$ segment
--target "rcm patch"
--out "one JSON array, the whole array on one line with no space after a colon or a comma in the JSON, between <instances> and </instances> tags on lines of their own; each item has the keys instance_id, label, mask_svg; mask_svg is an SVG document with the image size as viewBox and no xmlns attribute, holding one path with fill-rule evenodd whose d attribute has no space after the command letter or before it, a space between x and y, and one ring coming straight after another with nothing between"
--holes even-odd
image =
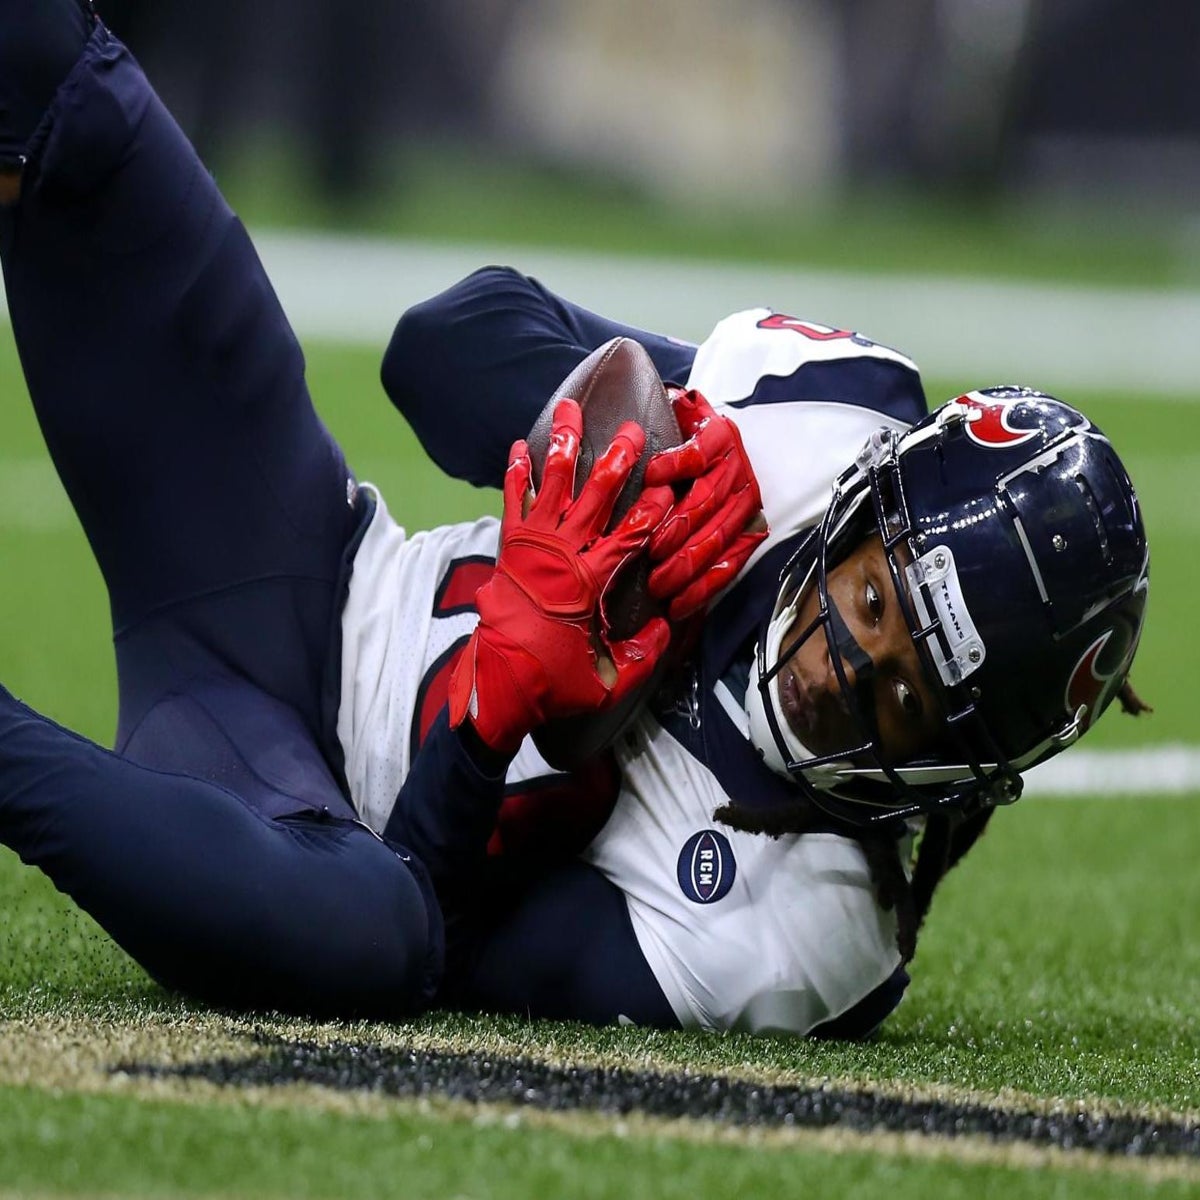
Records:
<instances>
[{"instance_id":1,"label":"rcm patch","mask_svg":"<svg viewBox=\"0 0 1200 1200\"><path fill-rule=\"evenodd\" d=\"M730 844L722 834L713 830L704 830L691 836L683 846L677 862L677 876L680 888L688 899L698 904L709 904L721 900L732 887L736 874L736 864Z\"/></svg>"}]
</instances>

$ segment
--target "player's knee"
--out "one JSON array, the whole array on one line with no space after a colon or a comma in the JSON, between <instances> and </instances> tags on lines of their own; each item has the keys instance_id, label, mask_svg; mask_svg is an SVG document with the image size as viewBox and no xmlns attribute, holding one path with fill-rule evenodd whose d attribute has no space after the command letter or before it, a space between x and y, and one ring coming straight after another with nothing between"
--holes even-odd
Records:
<instances>
[{"instance_id":1,"label":"player's knee","mask_svg":"<svg viewBox=\"0 0 1200 1200\"><path fill-rule=\"evenodd\" d=\"M436 306L438 297L410 307L399 319L384 355L381 367L381 380L386 393L397 408L407 414L412 400L420 394L418 379L425 371L425 355L430 349L430 338L437 338L440 321L440 316Z\"/></svg>"},{"instance_id":2,"label":"player's knee","mask_svg":"<svg viewBox=\"0 0 1200 1200\"><path fill-rule=\"evenodd\" d=\"M435 384L446 363L452 363L464 350L460 327L464 316L469 316L478 304L480 296L502 289L511 278L521 278L511 267L488 266L479 269L444 291L411 307L400 317L384 356L381 371L382 383L392 402L404 413L430 394L430 384Z\"/></svg>"},{"instance_id":3,"label":"player's knee","mask_svg":"<svg viewBox=\"0 0 1200 1200\"><path fill-rule=\"evenodd\" d=\"M81 0L0 0L0 165L20 163L29 140L57 90L73 66L89 36L94 23L90 8ZM15 185L10 178L0 184L0 204L19 186L19 175Z\"/></svg>"},{"instance_id":4,"label":"player's knee","mask_svg":"<svg viewBox=\"0 0 1200 1200\"><path fill-rule=\"evenodd\" d=\"M364 878L351 894L315 861L311 895L292 888L272 902L271 911L248 911L225 922L220 941L198 936L134 940L122 942L160 983L172 990L218 1006L293 1013L312 1017L394 1019L418 1013L429 1005L441 977L440 916L429 913L419 888L397 858L391 870L378 870L359 853Z\"/></svg>"},{"instance_id":5,"label":"player's knee","mask_svg":"<svg viewBox=\"0 0 1200 1200\"><path fill-rule=\"evenodd\" d=\"M369 854L359 851L356 875L361 889L355 898L356 922L353 933L344 935L342 981L334 987L344 987L348 978L356 979L351 1007L366 1014L391 1015L416 1013L429 1005L442 979L442 914L404 860L384 844L373 839ZM372 837L364 830L358 830L360 838Z\"/></svg>"}]
</instances>

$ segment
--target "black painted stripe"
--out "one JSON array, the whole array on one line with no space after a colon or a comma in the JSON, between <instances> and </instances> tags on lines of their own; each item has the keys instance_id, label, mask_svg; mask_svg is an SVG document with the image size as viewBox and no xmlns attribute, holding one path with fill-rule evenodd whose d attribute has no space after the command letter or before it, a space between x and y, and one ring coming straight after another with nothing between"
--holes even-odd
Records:
<instances>
[{"instance_id":1,"label":"black painted stripe","mask_svg":"<svg viewBox=\"0 0 1200 1200\"><path fill-rule=\"evenodd\" d=\"M586 1110L610 1114L699 1119L730 1125L769 1128L840 1128L861 1133L914 1132L945 1137L978 1136L998 1142L1095 1151L1103 1154L1145 1158L1200 1158L1200 1122L1074 1111L1049 1113L937 1099L907 1099L871 1091L772 1084L680 1072L646 1072L593 1066L563 1067L524 1057L507 1058L477 1053L388 1049L367 1044L280 1042L244 1058L223 1058L183 1065L122 1064L113 1071L145 1077L199 1079L227 1087L276 1086L300 1083L407 1098L437 1096L474 1103L507 1103L554 1111Z\"/></svg>"}]
</instances>

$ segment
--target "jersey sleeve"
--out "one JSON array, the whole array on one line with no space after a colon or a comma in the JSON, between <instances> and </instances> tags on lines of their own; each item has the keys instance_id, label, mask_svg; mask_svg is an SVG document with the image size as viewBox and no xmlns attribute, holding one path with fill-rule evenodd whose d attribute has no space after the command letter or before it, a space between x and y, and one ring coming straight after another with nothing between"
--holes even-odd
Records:
<instances>
[{"instance_id":1,"label":"jersey sleeve","mask_svg":"<svg viewBox=\"0 0 1200 1200\"><path fill-rule=\"evenodd\" d=\"M695 346L606 319L557 296L537 281L509 267L484 267L440 294L409 309L399 321L382 363L382 380L389 398L411 425L428 454L447 474L481 486L501 487L510 445L526 435L557 386L592 350L615 336L629 336L645 346L664 381L682 383L691 369Z\"/></svg>"},{"instance_id":2,"label":"jersey sleeve","mask_svg":"<svg viewBox=\"0 0 1200 1200\"><path fill-rule=\"evenodd\" d=\"M415 758L384 831L384 840L396 850L411 853L430 879L445 920L446 975L438 1000L454 1006L607 1024L622 1018L647 1026L678 1027L675 1016L640 949L622 892L589 865L574 861L528 853L497 859L487 853L506 788L504 771L490 775L468 750L463 736L450 728L443 710Z\"/></svg>"},{"instance_id":3,"label":"jersey sleeve","mask_svg":"<svg viewBox=\"0 0 1200 1200\"><path fill-rule=\"evenodd\" d=\"M867 410L909 425L923 418L928 409L917 365L903 353L854 332L787 315L764 307L737 312L719 322L697 351L687 385L703 392L711 402L742 408L788 403L840 404Z\"/></svg>"},{"instance_id":4,"label":"jersey sleeve","mask_svg":"<svg viewBox=\"0 0 1200 1200\"><path fill-rule=\"evenodd\" d=\"M385 839L413 852L423 864L441 901L450 910L468 902L484 860L504 792L505 768L490 773L469 753L462 734L450 728L447 710L443 708L415 757L383 832Z\"/></svg>"}]
</instances>

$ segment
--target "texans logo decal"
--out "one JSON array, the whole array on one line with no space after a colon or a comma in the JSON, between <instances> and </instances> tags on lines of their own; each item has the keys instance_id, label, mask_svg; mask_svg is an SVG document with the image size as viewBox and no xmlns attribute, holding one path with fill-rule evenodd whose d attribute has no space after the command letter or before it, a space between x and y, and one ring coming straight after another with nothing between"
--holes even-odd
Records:
<instances>
[{"instance_id":1,"label":"texans logo decal","mask_svg":"<svg viewBox=\"0 0 1200 1200\"><path fill-rule=\"evenodd\" d=\"M956 397L955 403L968 409L966 429L968 436L979 445L992 448L1006 448L1022 444L1037 435L1038 429L1018 430L1009 424L1009 413L1016 403L1020 403L1020 399L999 399L985 396L977 391Z\"/></svg>"},{"instance_id":2,"label":"texans logo decal","mask_svg":"<svg viewBox=\"0 0 1200 1200\"><path fill-rule=\"evenodd\" d=\"M1084 704L1088 707L1082 722L1082 730L1089 728L1098 714L1100 701L1109 683L1120 673L1121 664L1107 674L1099 673L1096 665L1100 655L1114 631L1110 628L1094 640L1085 651L1072 671L1065 693L1066 711L1073 716Z\"/></svg>"}]
</instances>

